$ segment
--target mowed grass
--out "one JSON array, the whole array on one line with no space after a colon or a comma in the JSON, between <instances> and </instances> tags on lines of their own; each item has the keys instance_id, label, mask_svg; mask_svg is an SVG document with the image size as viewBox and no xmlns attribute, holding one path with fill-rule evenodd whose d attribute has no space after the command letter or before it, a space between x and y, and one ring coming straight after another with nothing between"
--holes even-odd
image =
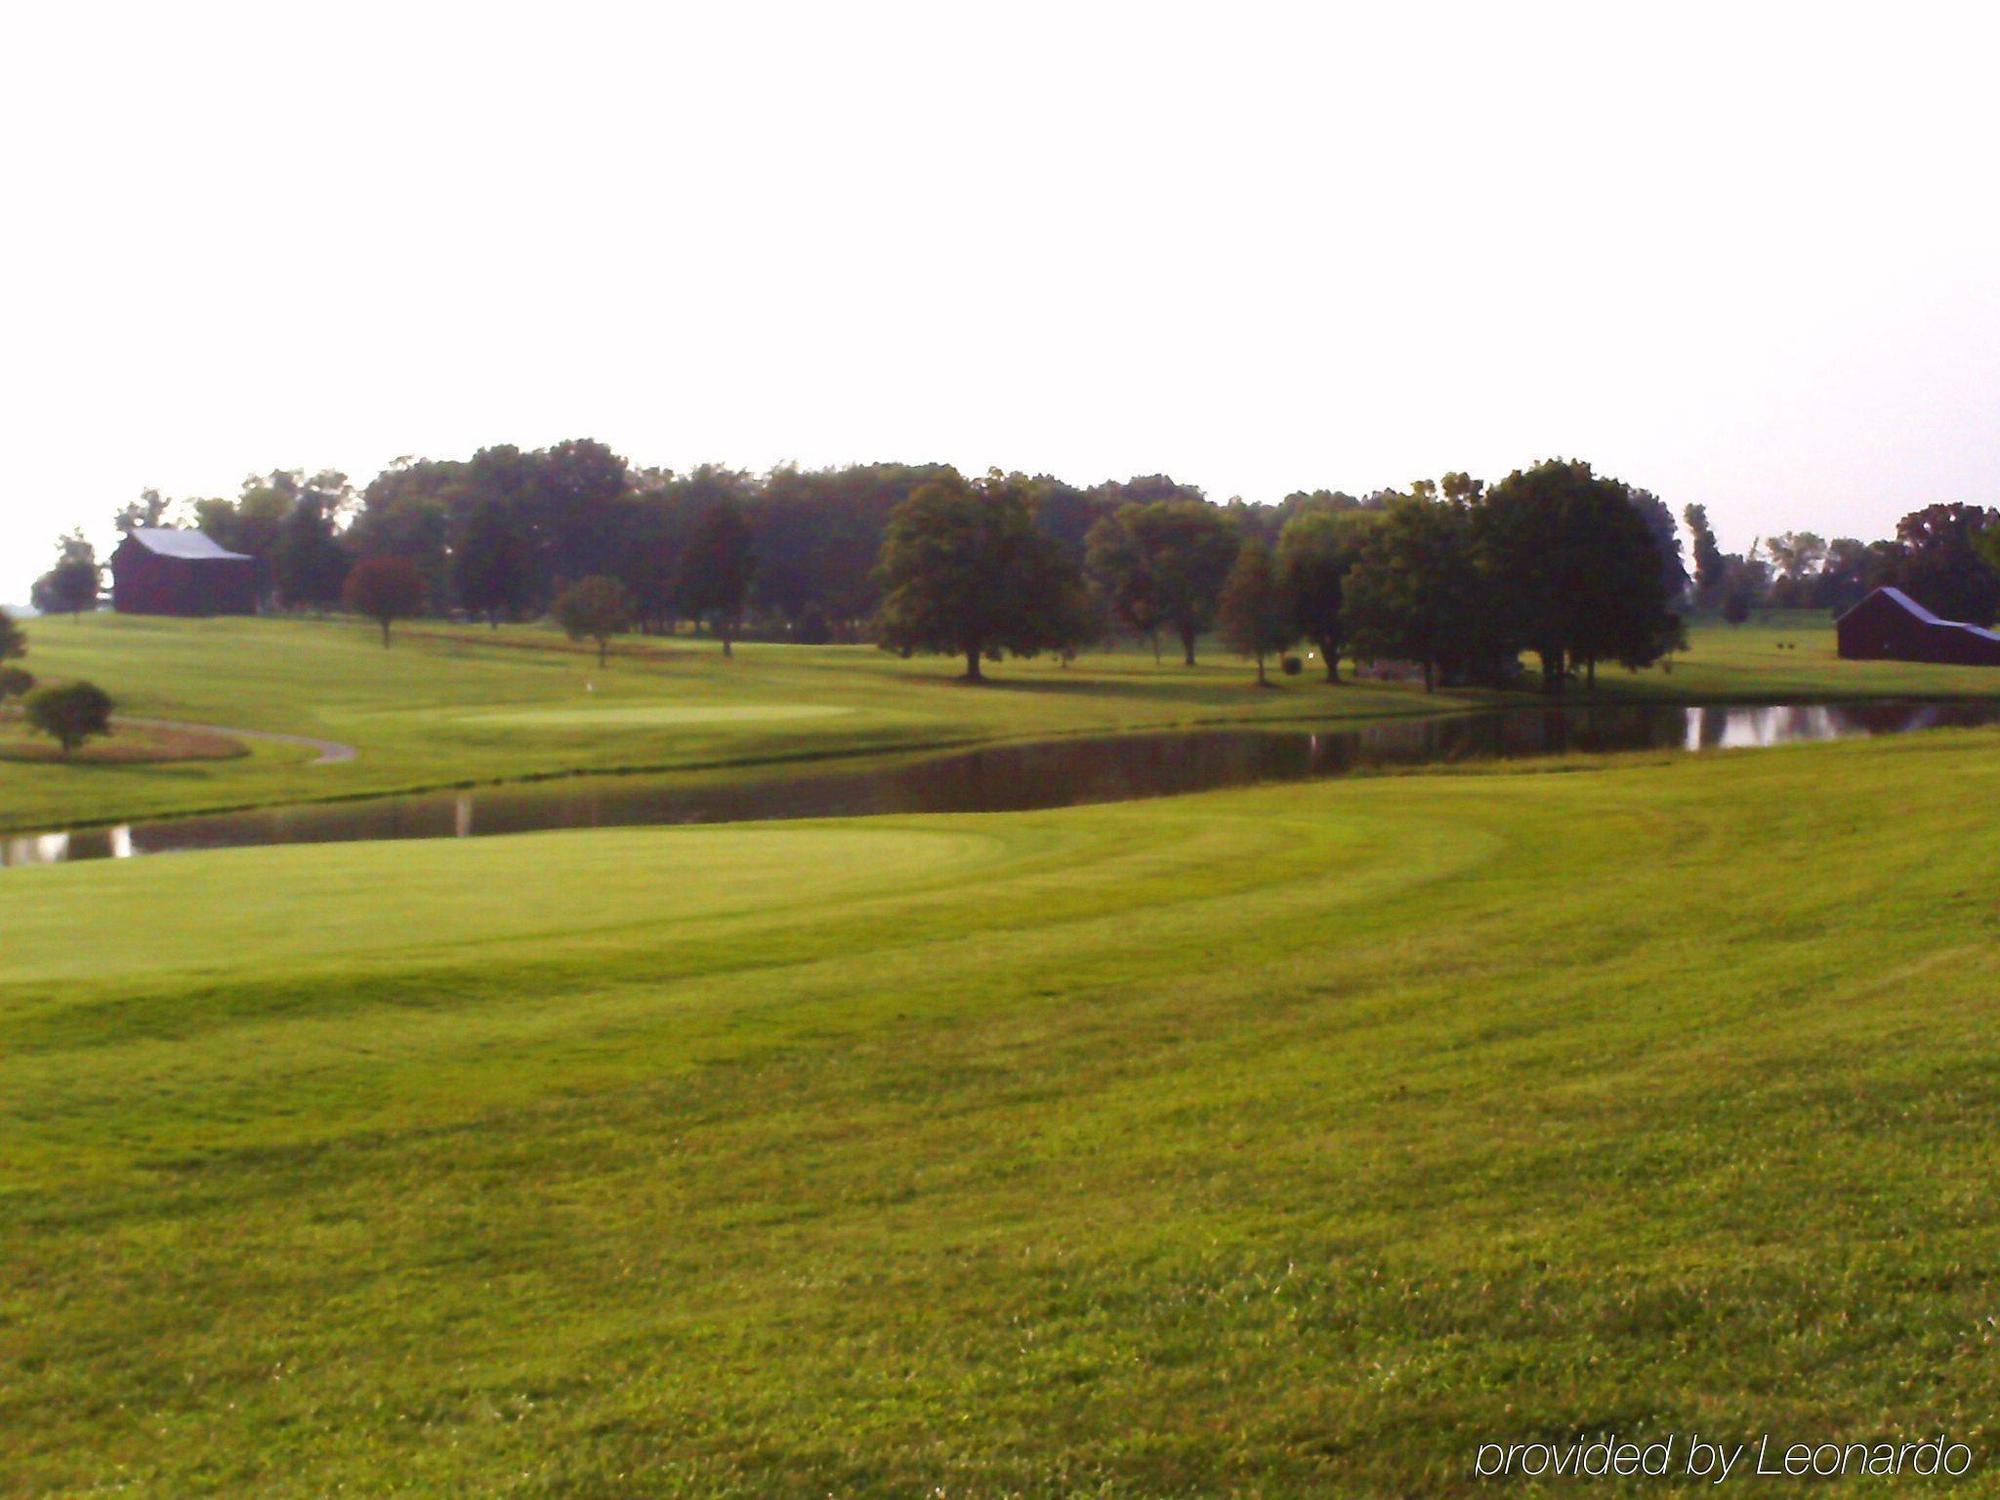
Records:
<instances>
[{"instance_id":1,"label":"mowed grass","mask_svg":"<svg viewBox=\"0 0 2000 1500\"><path fill-rule=\"evenodd\" d=\"M1797 702L1881 697L1960 698L2000 696L2000 669L1885 661L1844 661L1839 658L1834 624L1825 610L1770 611L1734 627L1709 614L1692 619L1689 630L1690 649L1673 657L1671 671L1654 668L1632 674L1614 667L1599 671L1599 693L1612 696L1677 697L1693 701Z\"/></svg>"},{"instance_id":2,"label":"mowed grass","mask_svg":"<svg viewBox=\"0 0 2000 1500\"><path fill-rule=\"evenodd\" d=\"M203 811L582 773L644 770L719 774L841 757L900 755L980 742L1221 724L1277 724L1448 712L1531 698L1478 692L1425 695L1412 684L1325 684L1315 668L1257 691L1248 666L1210 647L1193 670L1134 651L1094 652L1068 667L1048 659L1001 664L986 689L955 682L956 660L895 657L870 648L744 644L727 660L710 640L624 637L608 665L549 629L409 625L386 652L372 627L347 622L279 619L184 621L106 616L30 621L30 667L45 678L85 677L101 683L130 715L321 738L357 747L357 760L316 766L308 748L256 743L238 760L139 764L108 747L74 766L0 762L0 831L28 831ZM1788 701L1897 695L1957 697L2000 694L2000 671L1839 660L1827 617L1803 612L1739 627L1700 622L1671 670L1601 672L1599 695L1707 701Z\"/></svg>"},{"instance_id":3,"label":"mowed grass","mask_svg":"<svg viewBox=\"0 0 2000 1500\"><path fill-rule=\"evenodd\" d=\"M985 689L954 682L959 663L943 658L900 659L872 648L740 644L730 659L710 640L623 637L608 665L549 629L407 626L385 652L373 628L344 621L265 619L186 621L108 615L29 621L29 667L43 679L86 678L107 688L124 714L334 740L360 751L352 763L312 766L310 749L264 745L230 764L41 766L0 763L0 831L20 831L209 810L588 772L718 770L844 756L905 753L985 741L1145 729L1187 724L1386 716L1464 708L1474 697L1428 699L1404 686L1334 687L1302 675L1277 691L1255 690L1248 666L1216 654L1192 669L1142 653L1099 653L1067 667L1047 659L999 665Z\"/></svg>"},{"instance_id":4,"label":"mowed grass","mask_svg":"<svg viewBox=\"0 0 2000 1500\"><path fill-rule=\"evenodd\" d=\"M1999 1397L2000 1225L1992 1122L2000 1116L2000 962L1992 868L2000 735L1941 731L1896 741L1372 778L1051 812L261 850L5 872L0 888L0 1492L277 1495L1401 1495L1490 1490L1469 1473L1476 1443L1600 1431L1847 1439L1952 1434L1981 1455L1968 1492L1988 1492Z\"/></svg>"}]
</instances>

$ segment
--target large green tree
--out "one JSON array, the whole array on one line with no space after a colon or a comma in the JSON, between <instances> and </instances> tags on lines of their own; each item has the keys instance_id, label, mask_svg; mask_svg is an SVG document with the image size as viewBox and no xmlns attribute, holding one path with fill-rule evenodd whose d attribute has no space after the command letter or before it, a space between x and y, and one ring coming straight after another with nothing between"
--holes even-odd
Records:
<instances>
[{"instance_id":1,"label":"large green tree","mask_svg":"<svg viewBox=\"0 0 2000 1500\"><path fill-rule=\"evenodd\" d=\"M881 555L881 641L890 648L960 655L966 663L965 681L983 682L982 661L1008 654L1023 656L1073 648L1087 618L1079 572L1062 544L1035 527L1024 482L995 472L974 483L954 474L919 487L890 517Z\"/></svg>"},{"instance_id":2,"label":"large green tree","mask_svg":"<svg viewBox=\"0 0 2000 1500\"><path fill-rule=\"evenodd\" d=\"M1571 669L1582 667L1592 680L1599 660L1613 660L1632 667L1647 665L1673 647L1680 625L1669 606L1667 571L1651 527L1628 487L1576 460L1550 460L1512 474L1494 486L1470 512L1477 555L1490 580L1507 638L1538 655L1546 691L1560 692Z\"/></svg>"},{"instance_id":3,"label":"large green tree","mask_svg":"<svg viewBox=\"0 0 2000 1500\"><path fill-rule=\"evenodd\" d=\"M1156 661L1160 655L1159 634L1166 617L1145 554L1132 530L1114 515L1100 518L1087 533L1085 545L1086 567L1114 621L1150 644Z\"/></svg>"},{"instance_id":4,"label":"large green tree","mask_svg":"<svg viewBox=\"0 0 2000 1500\"><path fill-rule=\"evenodd\" d=\"M1321 654L1328 682L1339 682L1339 663L1348 635L1344 584L1359 556L1379 513L1326 506L1298 510L1280 532L1276 560L1285 595L1291 602L1296 633L1313 642Z\"/></svg>"},{"instance_id":5,"label":"large green tree","mask_svg":"<svg viewBox=\"0 0 2000 1500\"><path fill-rule=\"evenodd\" d=\"M1255 660L1258 686L1269 686L1265 665L1268 656L1284 651L1298 636L1293 607L1267 544L1258 536L1244 539L1220 595L1216 621L1222 641L1231 650Z\"/></svg>"},{"instance_id":6,"label":"large green tree","mask_svg":"<svg viewBox=\"0 0 2000 1500\"><path fill-rule=\"evenodd\" d=\"M1469 514L1463 507L1407 495L1387 503L1345 580L1344 613L1354 653L1365 661L1410 661L1420 665L1426 692L1433 691L1441 673L1475 663L1489 637L1490 617L1474 555Z\"/></svg>"},{"instance_id":7,"label":"large green tree","mask_svg":"<svg viewBox=\"0 0 2000 1500\"><path fill-rule=\"evenodd\" d=\"M709 619L721 641L724 656L733 655L733 641L741 625L753 570L751 527L739 502L731 495L723 495L707 506L693 519L680 559L683 607L696 619Z\"/></svg>"},{"instance_id":8,"label":"large green tree","mask_svg":"<svg viewBox=\"0 0 2000 1500\"><path fill-rule=\"evenodd\" d=\"M1185 665L1195 665L1197 639L1213 623L1221 592L1239 547L1238 533L1223 511L1203 500L1181 498L1126 505L1093 531L1088 554L1116 614L1134 628L1150 635L1140 622L1156 621L1151 629L1170 628L1182 643Z\"/></svg>"}]
</instances>

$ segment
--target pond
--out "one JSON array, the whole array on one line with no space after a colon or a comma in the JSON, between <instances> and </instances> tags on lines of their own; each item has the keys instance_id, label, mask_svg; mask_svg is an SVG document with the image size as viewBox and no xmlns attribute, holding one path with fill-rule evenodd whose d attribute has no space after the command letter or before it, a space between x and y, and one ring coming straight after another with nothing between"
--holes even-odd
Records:
<instances>
[{"instance_id":1,"label":"pond","mask_svg":"<svg viewBox=\"0 0 2000 1500\"><path fill-rule=\"evenodd\" d=\"M1875 701L1866 704L1535 707L1301 730L1200 730L1001 745L884 766L786 773L705 785L650 777L600 777L280 808L0 838L0 867L256 845L495 835L539 830L917 813L1015 811L1179 794L1251 783L1335 775L1352 769L1649 749L1728 749L2000 723L2000 702Z\"/></svg>"}]
</instances>

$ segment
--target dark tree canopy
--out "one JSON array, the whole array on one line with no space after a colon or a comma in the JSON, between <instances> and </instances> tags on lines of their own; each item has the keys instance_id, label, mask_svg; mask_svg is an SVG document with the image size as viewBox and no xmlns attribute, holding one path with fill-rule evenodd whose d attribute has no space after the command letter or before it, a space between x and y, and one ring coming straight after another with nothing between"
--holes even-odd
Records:
<instances>
[{"instance_id":1,"label":"dark tree canopy","mask_svg":"<svg viewBox=\"0 0 2000 1500\"><path fill-rule=\"evenodd\" d=\"M1628 498L1645 523L1660 561L1661 587L1669 605L1677 605L1683 601L1691 586L1678 527L1669 506L1651 491L1627 487Z\"/></svg>"},{"instance_id":2,"label":"dark tree canopy","mask_svg":"<svg viewBox=\"0 0 2000 1500\"><path fill-rule=\"evenodd\" d=\"M415 563L402 556L380 556L362 560L350 570L344 582L343 599L348 608L378 622L385 649L391 644L391 625L395 620L413 617L421 612L425 594L424 581Z\"/></svg>"},{"instance_id":3,"label":"dark tree canopy","mask_svg":"<svg viewBox=\"0 0 2000 1500\"><path fill-rule=\"evenodd\" d=\"M1087 556L1117 616L1138 633L1149 636L1161 628L1171 629L1181 641L1186 665L1194 665L1196 639L1213 623L1223 584L1236 557L1239 535L1221 510L1203 500L1181 498L1126 505L1093 530Z\"/></svg>"},{"instance_id":4,"label":"dark tree canopy","mask_svg":"<svg viewBox=\"0 0 2000 1500\"><path fill-rule=\"evenodd\" d=\"M1038 475L1026 481L1032 513L1037 527L1060 543L1075 562L1082 564L1086 555L1087 540L1094 526L1111 512L1112 507L1104 497L1046 475Z\"/></svg>"},{"instance_id":5,"label":"dark tree canopy","mask_svg":"<svg viewBox=\"0 0 2000 1500\"><path fill-rule=\"evenodd\" d=\"M5 610L0 610L0 662L17 660L25 656L27 651L27 635L21 626Z\"/></svg>"},{"instance_id":6,"label":"dark tree canopy","mask_svg":"<svg viewBox=\"0 0 2000 1500\"><path fill-rule=\"evenodd\" d=\"M527 538L506 501L488 496L465 510L457 524L458 542L450 557L449 579L460 605L496 627L502 618L517 618L529 609L534 595L533 558Z\"/></svg>"},{"instance_id":7,"label":"dark tree canopy","mask_svg":"<svg viewBox=\"0 0 2000 1500\"><path fill-rule=\"evenodd\" d=\"M1125 629L1151 644L1156 662L1159 656L1159 632L1165 623L1164 607L1145 555L1133 531L1114 515L1098 520L1086 536L1085 558L1089 577L1112 618Z\"/></svg>"},{"instance_id":8,"label":"dark tree canopy","mask_svg":"<svg viewBox=\"0 0 2000 1500\"><path fill-rule=\"evenodd\" d=\"M441 603L452 596L450 558L455 538L454 507L463 487L464 463L400 458L379 475L363 490L359 512L342 540L345 548L360 559L391 555L409 560L418 571L425 597Z\"/></svg>"},{"instance_id":9,"label":"dark tree canopy","mask_svg":"<svg viewBox=\"0 0 2000 1500\"><path fill-rule=\"evenodd\" d=\"M740 503L733 494L723 494L706 505L693 522L681 563L683 608L693 617L711 619L721 640L725 657L732 654L733 640L740 627L748 595L753 568L751 528Z\"/></svg>"},{"instance_id":10,"label":"dark tree canopy","mask_svg":"<svg viewBox=\"0 0 2000 1500\"><path fill-rule=\"evenodd\" d=\"M628 462L603 444L589 438L566 441L536 456L530 470L539 524L537 537L554 580L569 581L592 575L616 575L621 557L620 521L628 489Z\"/></svg>"},{"instance_id":11,"label":"dark tree canopy","mask_svg":"<svg viewBox=\"0 0 2000 1500\"><path fill-rule=\"evenodd\" d=\"M1166 473L1133 477L1124 481L1105 481L1093 487L1089 493L1105 514L1113 514L1129 505L1145 506L1165 502L1181 501L1206 505L1205 493L1198 487L1178 482Z\"/></svg>"},{"instance_id":12,"label":"dark tree canopy","mask_svg":"<svg viewBox=\"0 0 2000 1500\"><path fill-rule=\"evenodd\" d=\"M96 558L95 549L79 528L58 539L56 564L35 582L31 591L31 602L36 610L48 614L77 614L96 609L102 581L102 569Z\"/></svg>"},{"instance_id":13,"label":"dark tree canopy","mask_svg":"<svg viewBox=\"0 0 2000 1500\"><path fill-rule=\"evenodd\" d=\"M143 489L137 501L129 502L114 514L113 527L122 534L138 528L152 528L164 525L172 503L155 488Z\"/></svg>"},{"instance_id":14,"label":"dark tree canopy","mask_svg":"<svg viewBox=\"0 0 2000 1500\"><path fill-rule=\"evenodd\" d=\"M1369 534L1345 582L1345 615L1354 653L1364 660L1408 660L1420 664L1426 691L1433 690L1440 675L1472 664L1489 638L1491 615L1474 555L1470 517L1464 508L1412 496L1390 502Z\"/></svg>"},{"instance_id":15,"label":"dark tree canopy","mask_svg":"<svg viewBox=\"0 0 2000 1500\"><path fill-rule=\"evenodd\" d=\"M753 604L799 628L809 623L813 632L839 640L860 639L881 600L881 583L877 566L890 515L918 489L931 482L957 478L957 471L945 465L870 464L823 471L776 470L767 478L756 508Z\"/></svg>"},{"instance_id":16,"label":"dark tree canopy","mask_svg":"<svg viewBox=\"0 0 2000 1500\"><path fill-rule=\"evenodd\" d=\"M280 602L288 609L328 610L339 602L350 558L340 539L340 521L353 502L352 491L344 475L329 471L317 475L303 485L293 485L295 492L275 538L270 565Z\"/></svg>"},{"instance_id":17,"label":"dark tree canopy","mask_svg":"<svg viewBox=\"0 0 2000 1500\"><path fill-rule=\"evenodd\" d=\"M103 690L85 680L37 688L27 696L24 707L27 719L33 728L56 739L65 757L90 738L109 734L113 702Z\"/></svg>"},{"instance_id":18,"label":"dark tree canopy","mask_svg":"<svg viewBox=\"0 0 2000 1500\"><path fill-rule=\"evenodd\" d=\"M1706 507L1698 502L1685 506L1683 516L1693 540L1694 586L1699 600L1706 605L1718 598L1727 561L1708 518Z\"/></svg>"},{"instance_id":19,"label":"dark tree canopy","mask_svg":"<svg viewBox=\"0 0 2000 1500\"><path fill-rule=\"evenodd\" d=\"M1328 682L1339 681L1339 660L1347 642L1348 628L1345 606L1345 583L1379 514L1354 508L1321 507L1301 510L1283 526L1277 550L1277 565L1285 595L1292 604L1295 633L1313 642L1321 655Z\"/></svg>"},{"instance_id":20,"label":"dark tree canopy","mask_svg":"<svg viewBox=\"0 0 2000 1500\"><path fill-rule=\"evenodd\" d=\"M28 645L26 632L4 610L0 610L0 704L4 704L8 699L23 696L34 687L34 679L27 671L10 664L26 656Z\"/></svg>"},{"instance_id":21,"label":"dark tree canopy","mask_svg":"<svg viewBox=\"0 0 2000 1500\"><path fill-rule=\"evenodd\" d=\"M1220 637L1227 648L1255 660L1258 685L1268 685L1265 663L1268 656L1282 652L1298 636L1292 601L1288 598L1268 545L1260 538L1252 536L1242 543L1220 595L1217 617Z\"/></svg>"},{"instance_id":22,"label":"dark tree canopy","mask_svg":"<svg viewBox=\"0 0 2000 1500\"><path fill-rule=\"evenodd\" d=\"M1558 692L1572 667L1581 667L1594 678L1596 662L1609 659L1635 668L1652 663L1678 640L1679 623L1669 607L1667 566L1647 518L1624 483L1596 475L1582 461L1551 460L1511 474L1470 510L1476 554L1502 610L1500 624L1507 638L1540 657L1545 688Z\"/></svg>"},{"instance_id":23,"label":"dark tree canopy","mask_svg":"<svg viewBox=\"0 0 2000 1500\"><path fill-rule=\"evenodd\" d=\"M1981 536L1992 530L2000 512L1967 504L1936 504L1902 517L1896 535L1904 554L1896 575L1897 584L1920 603L1945 618L1988 627L2000 616L2000 575L1984 564L1979 547Z\"/></svg>"},{"instance_id":24,"label":"dark tree canopy","mask_svg":"<svg viewBox=\"0 0 2000 1500\"><path fill-rule=\"evenodd\" d=\"M1088 620L1076 567L1060 544L1034 526L1024 482L994 473L974 483L955 475L925 484L897 509L890 520L882 552L881 641L889 648L959 655L965 660L967 681L983 681L982 660L1073 649Z\"/></svg>"}]
</instances>

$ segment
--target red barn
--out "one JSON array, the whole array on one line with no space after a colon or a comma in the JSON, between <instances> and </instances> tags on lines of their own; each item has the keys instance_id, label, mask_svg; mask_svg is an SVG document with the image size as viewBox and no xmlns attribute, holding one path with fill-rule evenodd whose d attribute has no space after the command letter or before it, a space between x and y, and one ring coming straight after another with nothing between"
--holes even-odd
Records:
<instances>
[{"instance_id":1,"label":"red barn","mask_svg":"<svg viewBox=\"0 0 2000 1500\"><path fill-rule=\"evenodd\" d=\"M1970 624L1943 620L1897 588L1879 587L1836 620L1839 656L1851 659L1882 659L1932 663L2000 666L2000 633Z\"/></svg>"},{"instance_id":2,"label":"red barn","mask_svg":"<svg viewBox=\"0 0 2000 1500\"><path fill-rule=\"evenodd\" d=\"M256 610L255 561L249 556L226 551L199 529L137 528L127 534L111 556L113 607L119 613L188 616L251 614Z\"/></svg>"}]
</instances>

